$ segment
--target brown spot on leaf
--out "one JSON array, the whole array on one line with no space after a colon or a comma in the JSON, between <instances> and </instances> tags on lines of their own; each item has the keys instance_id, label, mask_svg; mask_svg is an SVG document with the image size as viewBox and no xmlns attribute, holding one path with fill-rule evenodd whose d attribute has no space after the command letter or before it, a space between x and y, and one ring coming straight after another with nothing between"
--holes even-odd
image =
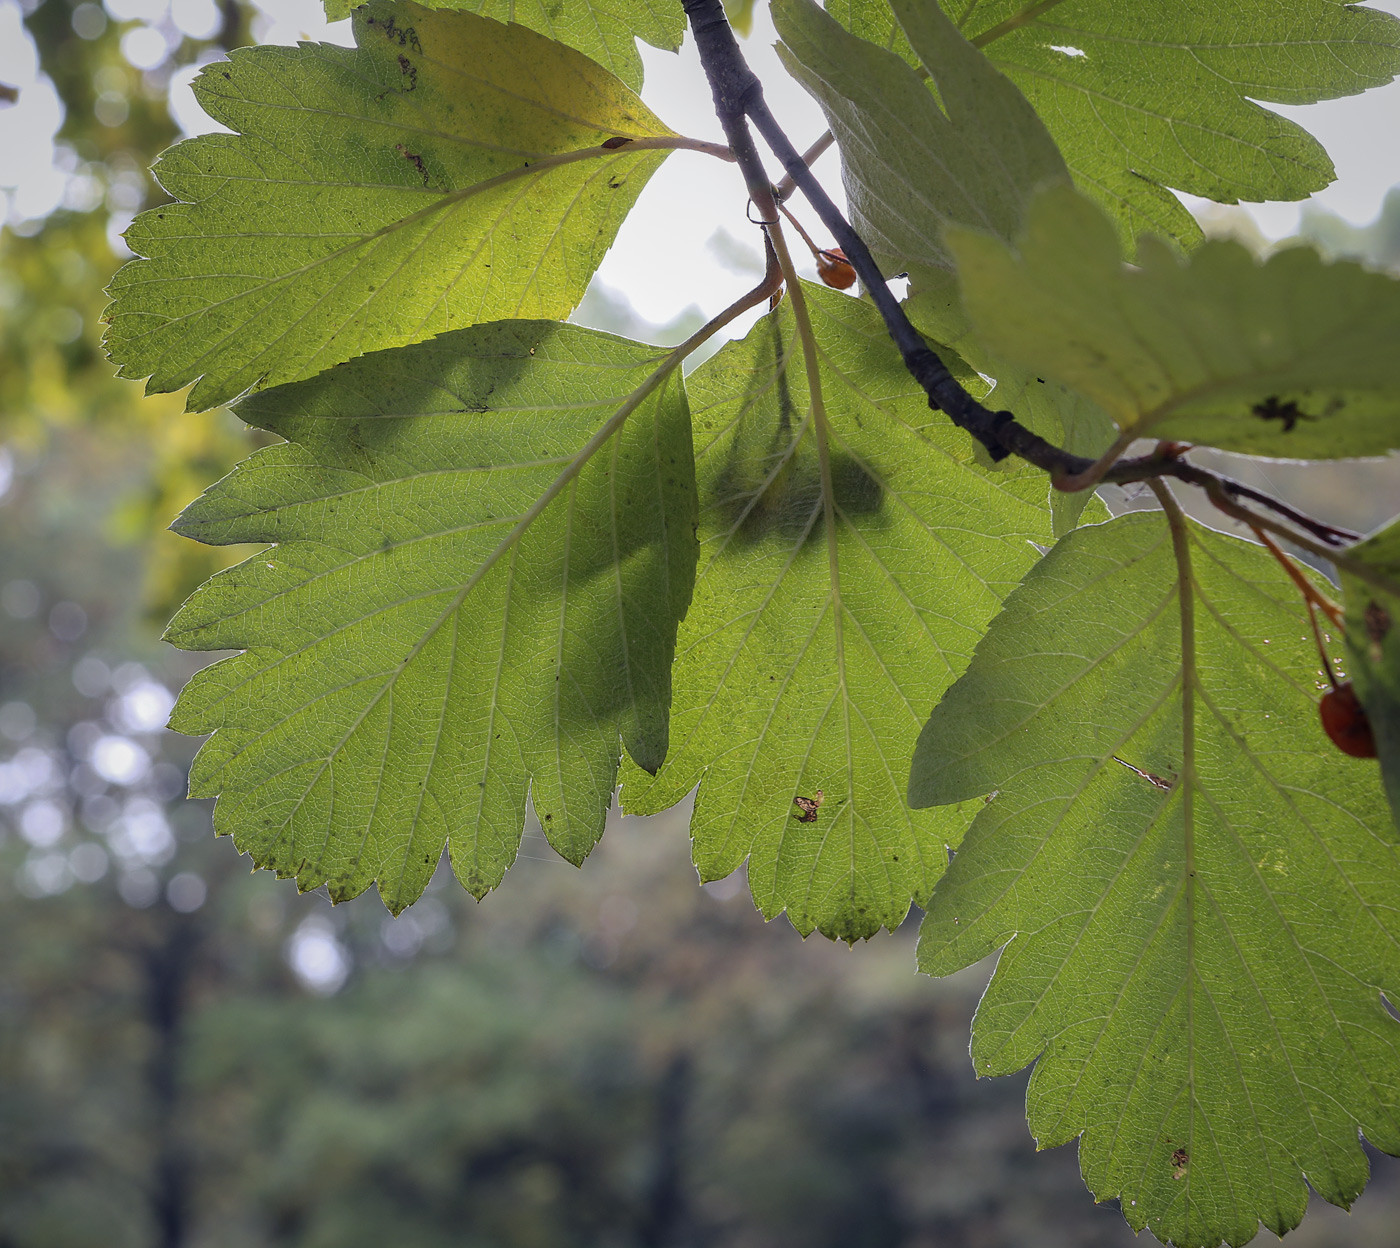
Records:
<instances>
[{"instance_id":1,"label":"brown spot on leaf","mask_svg":"<svg viewBox=\"0 0 1400 1248\"><path fill-rule=\"evenodd\" d=\"M1367 603L1363 613L1364 626L1371 645L1371 658L1378 663L1381 657L1381 644L1389 633L1393 622L1389 611L1374 599Z\"/></svg>"},{"instance_id":2,"label":"brown spot on leaf","mask_svg":"<svg viewBox=\"0 0 1400 1248\"><path fill-rule=\"evenodd\" d=\"M423 159L420 154L411 151L402 144L395 143L395 148L406 160L416 168L423 180L425 186L429 186L429 179Z\"/></svg>"},{"instance_id":3,"label":"brown spot on leaf","mask_svg":"<svg viewBox=\"0 0 1400 1248\"><path fill-rule=\"evenodd\" d=\"M818 811L824 800L824 792L818 788L812 797L795 796L793 802L798 808L799 813L794 816L799 821L805 823L813 823L817 821Z\"/></svg>"},{"instance_id":4,"label":"brown spot on leaf","mask_svg":"<svg viewBox=\"0 0 1400 1248\"><path fill-rule=\"evenodd\" d=\"M401 74L409 79L405 91L410 92L416 89L417 81L417 69L405 54L400 54L397 58Z\"/></svg>"},{"instance_id":5,"label":"brown spot on leaf","mask_svg":"<svg viewBox=\"0 0 1400 1248\"><path fill-rule=\"evenodd\" d=\"M1189 1157L1187 1151L1184 1147L1179 1147L1173 1151L1171 1158L1173 1169L1173 1178L1179 1180L1186 1174L1189 1164Z\"/></svg>"},{"instance_id":6,"label":"brown spot on leaf","mask_svg":"<svg viewBox=\"0 0 1400 1248\"><path fill-rule=\"evenodd\" d=\"M601 146L605 149L613 150L624 146L634 141L632 138L624 136L614 136L602 142Z\"/></svg>"},{"instance_id":7,"label":"brown spot on leaf","mask_svg":"<svg viewBox=\"0 0 1400 1248\"><path fill-rule=\"evenodd\" d=\"M416 52L422 53L422 47L413 26L401 27L392 16L381 20L371 16L365 20L368 27L381 29L387 39L397 42L400 47L412 47Z\"/></svg>"}]
</instances>

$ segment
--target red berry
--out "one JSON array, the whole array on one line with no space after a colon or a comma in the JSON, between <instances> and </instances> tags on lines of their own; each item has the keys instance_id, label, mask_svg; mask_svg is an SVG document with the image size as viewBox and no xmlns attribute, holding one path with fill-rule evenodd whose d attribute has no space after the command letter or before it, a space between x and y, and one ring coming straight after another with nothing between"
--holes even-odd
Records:
<instances>
[{"instance_id":1,"label":"red berry","mask_svg":"<svg viewBox=\"0 0 1400 1248\"><path fill-rule=\"evenodd\" d=\"M856 282L857 274L841 248L831 248L816 252L816 263L818 273L824 283L833 288L846 290Z\"/></svg>"},{"instance_id":2,"label":"red berry","mask_svg":"<svg viewBox=\"0 0 1400 1248\"><path fill-rule=\"evenodd\" d=\"M1369 719L1350 682L1343 682L1323 696L1318 707L1323 727L1329 737L1340 750L1352 757L1365 758L1377 758L1377 750Z\"/></svg>"}]
</instances>

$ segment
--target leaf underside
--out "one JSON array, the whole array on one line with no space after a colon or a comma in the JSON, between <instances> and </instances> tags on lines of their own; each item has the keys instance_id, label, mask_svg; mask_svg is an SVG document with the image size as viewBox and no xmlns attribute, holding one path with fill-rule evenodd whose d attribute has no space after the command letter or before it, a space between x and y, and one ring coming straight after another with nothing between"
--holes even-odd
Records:
<instances>
[{"instance_id":1,"label":"leaf underside","mask_svg":"<svg viewBox=\"0 0 1400 1248\"><path fill-rule=\"evenodd\" d=\"M1358 1131L1384 1151L1400 1154L1400 1028L1381 998L1400 999L1400 875L1395 831L1373 765L1331 750L1317 721L1318 660L1296 590L1263 549L1190 523L1187 538L1195 662L1183 658L1182 593L1167 524L1161 513L1136 513L1071 533L1031 572L982 640L968 672L937 708L915 751L910 799L920 805L992 794L934 893L920 938L920 967L944 975L1006 946L974 1023L972 1055L978 1074L1006 1074L1036 1062L1027 1098L1029 1125L1042 1148L1080 1138L1080 1168L1097 1199L1118 1198L1129 1223L1175 1245L1244 1244L1262 1223L1280 1235L1303 1217L1309 1183L1328 1200L1347 1206L1368 1177Z\"/></svg>"},{"instance_id":2,"label":"leaf underside","mask_svg":"<svg viewBox=\"0 0 1400 1248\"><path fill-rule=\"evenodd\" d=\"M1045 129L1019 91L969 46L938 8L909 3L910 32L939 98L899 57L854 37L810 0L775 0L773 14L784 64L821 105L840 149L852 223L886 273L908 272L915 294L954 268L938 227L955 224L988 231L1011 242L1020 231L1024 211L1038 187L1068 178L1064 163Z\"/></svg>"},{"instance_id":3,"label":"leaf underside","mask_svg":"<svg viewBox=\"0 0 1400 1248\"><path fill-rule=\"evenodd\" d=\"M831 435L832 498L825 501L802 350L787 299L738 343L729 344L688 378L697 450L701 554L695 597L678 639L670 755L655 780L627 767L621 799L630 813L651 813L673 804L699 783L691 830L695 860L703 880L722 878L746 861L754 901L769 918L785 910L797 929L852 941L901 922L912 900L926 899L969 815L961 811L911 811L902 799L909 751L927 710L962 668L1001 599L1038 555L1031 543L1049 541L1043 478L1031 471L985 472L974 465L969 440L935 412L906 372L877 314L860 300L807 286ZM821 790L822 802L809 822L796 802Z\"/></svg>"},{"instance_id":4,"label":"leaf underside","mask_svg":"<svg viewBox=\"0 0 1400 1248\"><path fill-rule=\"evenodd\" d=\"M1066 0L1046 5L1013 0L941 0L949 15L1025 95L1044 120L1079 186L1110 212L1127 249L1145 232L1160 233L1190 248L1201 241L1200 228L1167 187L1223 202L1301 199L1329 184L1336 174L1324 148L1302 128L1259 104L1304 105L1384 86L1400 71L1400 20L1373 9L1321 0L1221 0L1208 4L1145 4L1137 0ZM827 9L856 34L914 60L887 0L834 0Z\"/></svg>"},{"instance_id":5,"label":"leaf underside","mask_svg":"<svg viewBox=\"0 0 1400 1248\"><path fill-rule=\"evenodd\" d=\"M933 339L966 354L977 369L998 381L993 403L1014 410L1021 421L1048 440L1078 453L1099 453L1113 440L1112 421L1079 396L989 356L969 334L953 274L954 261L934 223L984 230L1009 242L1020 235L1026 208L1039 188L1068 180L1066 168L1048 133L1017 88L970 46L936 7L900 3L913 43L909 53L938 87L938 98L900 58L852 36L808 0L781 0L773 9L786 65L821 104L840 148L853 222L886 273L907 272L910 278L909 315ZM1057 533L1074 527L1091 495L1053 493Z\"/></svg>"},{"instance_id":6,"label":"leaf underside","mask_svg":"<svg viewBox=\"0 0 1400 1248\"><path fill-rule=\"evenodd\" d=\"M357 355L501 317L565 317L576 304L631 205L666 152L600 146L612 137L652 138L671 134L625 85L584 56L527 29L467 13L435 12L410 4L374 3L355 10L356 49L321 44L241 49L204 69L193 88L205 111L237 133L204 135L176 145L157 162L156 177L177 201L138 216L125 237L138 256L113 279L107 347L125 377L149 377L148 390L169 391L195 381L190 408L214 407L252 389L302 379Z\"/></svg>"},{"instance_id":7,"label":"leaf underside","mask_svg":"<svg viewBox=\"0 0 1400 1248\"><path fill-rule=\"evenodd\" d=\"M1238 243L1212 240L1186 259L1154 239L1142 239L1136 269L1127 268L1109 222L1093 204L1067 188L1052 188L1037 198L1017 255L991 236L950 229L948 242L957 255L963 299L978 341L995 356L1067 386L1096 403L1125 431L1276 458L1339 458L1383 455L1400 443L1400 350L1400 283L1349 261L1326 262L1302 246L1278 252L1261 264Z\"/></svg>"},{"instance_id":8,"label":"leaf underside","mask_svg":"<svg viewBox=\"0 0 1400 1248\"><path fill-rule=\"evenodd\" d=\"M529 796L550 844L569 861L580 862L601 834L617 776L620 737L641 766L656 769L665 754L674 636L693 581L695 498L688 412L678 376L662 384L513 543L512 528L658 362L656 348L549 322L506 322L447 334L429 343L366 356L307 381L267 391L238 405L239 416L289 439L252 457L183 513L178 530L208 543L275 542L276 546L205 583L170 624L167 639L188 650L244 649L196 675L179 699L171 726L187 734L212 733L191 770L191 796L218 797L214 823L257 863L345 900L377 881L385 904L396 913L420 895L447 844L458 879L477 897L496 885L516 855Z\"/></svg>"}]
</instances>

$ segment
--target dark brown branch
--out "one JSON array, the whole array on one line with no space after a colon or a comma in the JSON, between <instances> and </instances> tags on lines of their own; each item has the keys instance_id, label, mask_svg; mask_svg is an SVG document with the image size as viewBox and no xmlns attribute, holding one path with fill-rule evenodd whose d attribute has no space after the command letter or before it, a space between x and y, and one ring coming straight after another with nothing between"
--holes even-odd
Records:
<instances>
[{"instance_id":1,"label":"dark brown branch","mask_svg":"<svg viewBox=\"0 0 1400 1248\"><path fill-rule=\"evenodd\" d=\"M1121 485L1169 477L1202 488L1214 499L1223 497L1233 503L1242 498L1268 508L1331 547L1341 547L1360 540L1361 534L1316 520L1286 503L1227 476L1200 467L1178 458L1150 455L1120 460L1100 478L1104 483Z\"/></svg>"},{"instance_id":2,"label":"dark brown branch","mask_svg":"<svg viewBox=\"0 0 1400 1248\"><path fill-rule=\"evenodd\" d=\"M759 185L770 200L774 193L747 129L746 118L751 120L843 251L881 315L909 371L929 397L930 405L947 413L951 420L981 442L995 461L1015 453L1051 473L1071 475L1091 467L1091 462L1055 447L1018 423L1010 412L993 412L983 406L961 385L910 322L867 247L819 183L765 105L761 84L748 66L728 24L720 0L683 0L721 123L756 204L761 200L754 187Z\"/></svg>"},{"instance_id":3,"label":"dark brown branch","mask_svg":"<svg viewBox=\"0 0 1400 1248\"><path fill-rule=\"evenodd\" d=\"M854 268L901 354L907 370L926 393L931 407L945 412L954 423L979 441L995 461L1013 454L1048 473L1054 481L1083 475L1086 485L1096 462L1057 447L1018 422L1010 411L991 411L975 399L955 378L909 320L866 245L811 172L809 165L825 148L829 134L805 154L799 154L768 109L759 80L747 64L724 15L721 0L682 0L712 92L716 110L755 204L768 220L776 214L768 207L788 197L792 187L799 188ZM1360 535L1317 521L1287 504L1235 480L1183 461L1179 450L1119 461L1099 478L1106 483L1150 482L1167 476L1204 489L1217 506L1249 524L1260 519L1237 501L1243 498L1275 512L1316 539L1294 539L1311 550L1320 542L1332 550L1358 539ZM778 189L772 186L747 128L750 120L787 171ZM1285 537L1291 535L1272 522L1264 523Z\"/></svg>"}]
</instances>

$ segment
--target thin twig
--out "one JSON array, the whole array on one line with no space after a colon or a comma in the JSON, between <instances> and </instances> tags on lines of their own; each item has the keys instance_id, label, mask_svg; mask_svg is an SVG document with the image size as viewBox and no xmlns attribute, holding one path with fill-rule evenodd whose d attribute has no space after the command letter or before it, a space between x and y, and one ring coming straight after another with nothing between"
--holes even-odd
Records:
<instances>
[{"instance_id":1,"label":"thin twig","mask_svg":"<svg viewBox=\"0 0 1400 1248\"><path fill-rule=\"evenodd\" d=\"M778 199L775 191L774 198L778 209L794 228L805 243L815 259L821 255L821 251L793 213Z\"/></svg>"},{"instance_id":2,"label":"thin twig","mask_svg":"<svg viewBox=\"0 0 1400 1248\"><path fill-rule=\"evenodd\" d=\"M1268 533L1257 525L1250 525L1251 529L1259 541L1273 556L1294 583L1310 607L1320 610L1326 615L1335 627L1344 628L1344 616L1340 607L1320 593L1302 574L1294 562L1278 545Z\"/></svg>"},{"instance_id":3,"label":"thin twig","mask_svg":"<svg viewBox=\"0 0 1400 1248\"><path fill-rule=\"evenodd\" d=\"M1339 568L1392 595L1400 595L1400 582L1387 576L1362 560L1354 558L1345 551L1332 548L1290 529L1268 517L1262 516L1237 503L1215 482L1204 483L1205 492L1217 509L1250 527L1264 529L1325 560L1329 560Z\"/></svg>"},{"instance_id":4,"label":"thin twig","mask_svg":"<svg viewBox=\"0 0 1400 1248\"><path fill-rule=\"evenodd\" d=\"M835 140L832 132L827 130L802 154L801 160L809 168L831 147ZM775 197L780 204L786 201L797 188L796 182L788 173L774 187Z\"/></svg>"},{"instance_id":5,"label":"thin twig","mask_svg":"<svg viewBox=\"0 0 1400 1248\"><path fill-rule=\"evenodd\" d=\"M721 0L682 0L714 99L717 114L755 205L773 204L789 184L800 189L861 280L865 292L881 316L910 374L925 392L931 408L944 411L953 422L979 441L995 461L1013 454L1047 473L1055 484L1156 482L1169 477L1203 489L1219 509L1247 524L1256 523L1393 593L1400 588L1364 563L1348 558L1335 548L1360 539L1358 534L1314 519L1283 502L1235 480L1184 461L1177 455L1156 455L1119 461L1111 467L1056 446L1017 421L1012 412L988 410L961 385L909 320L866 245L810 171L809 164L830 137L824 135L806 156L798 153L766 105L760 81L747 64L724 15ZM777 189L771 184L747 127L750 120L787 172ZM1305 537L1240 505L1242 498L1275 512L1311 536ZM776 220L776 211L764 210L764 220Z\"/></svg>"}]
</instances>

